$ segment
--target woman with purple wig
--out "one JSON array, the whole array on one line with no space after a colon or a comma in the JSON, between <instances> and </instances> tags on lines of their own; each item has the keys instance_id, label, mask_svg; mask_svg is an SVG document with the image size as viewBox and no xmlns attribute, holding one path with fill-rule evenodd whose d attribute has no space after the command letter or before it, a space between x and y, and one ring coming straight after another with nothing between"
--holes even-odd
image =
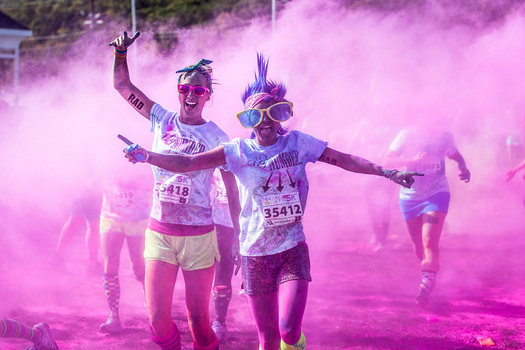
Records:
<instances>
[{"instance_id":1,"label":"woman with purple wig","mask_svg":"<svg viewBox=\"0 0 525 350\"><path fill-rule=\"evenodd\" d=\"M124 150L128 159L133 163L142 156L150 164L172 171L193 171L215 167L222 167L235 175L239 187L241 207L240 224L240 235L234 245L240 255L243 285L256 324L261 349L305 349L305 336L300 329L307 299L308 285L311 280L309 253L302 224L309 186L304 166L309 162L314 163L318 160L352 172L384 176L401 185L410 187L414 181L412 173L387 170L362 158L339 152L328 147L326 142L296 130L288 132L280 124L292 117L293 103L285 99L286 89L284 85L267 79L268 61L260 54L258 60L258 73L254 82L247 87L242 97L245 109L237 114L240 123L253 131L252 136L245 140L238 138L222 144L213 150L192 156L180 155L164 155L147 151L139 146L129 147Z\"/></svg>"}]
</instances>

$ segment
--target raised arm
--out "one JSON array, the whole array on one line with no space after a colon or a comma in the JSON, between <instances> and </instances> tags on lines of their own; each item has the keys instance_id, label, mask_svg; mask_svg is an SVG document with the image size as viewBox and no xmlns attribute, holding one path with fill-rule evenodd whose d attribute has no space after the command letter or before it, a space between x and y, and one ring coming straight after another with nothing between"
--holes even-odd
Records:
<instances>
[{"instance_id":1,"label":"raised arm","mask_svg":"<svg viewBox=\"0 0 525 350\"><path fill-rule=\"evenodd\" d=\"M458 163L458 169L460 170L459 179L468 183L470 180L470 172L467 167L464 159L462 155L458 151L451 156L448 157Z\"/></svg>"},{"instance_id":2,"label":"raised arm","mask_svg":"<svg viewBox=\"0 0 525 350\"><path fill-rule=\"evenodd\" d=\"M127 61L127 48L137 39L141 32L137 32L131 39L128 36L126 31L124 34L120 36L108 45L115 47L115 55L113 69L113 79L114 87L119 93L136 111L149 120L150 118L150 112L154 102L151 100L131 82L129 72Z\"/></svg>"},{"instance_id":3,"label":"raised arm","mask_svg":"<svg viewBox=\"0 0 525 350\"><path fill-rule=\"evenodd\" d=\"M340 167L345 170L357 173L376 175L380 176L384 176L396 183L408 188L415 182L413 176L423 176L423 174L414 172L401 172L397 170L388 170L363 158L349 154L343 153L327 147L319 158L319 161Z\"/></svg>"}]
</instances>

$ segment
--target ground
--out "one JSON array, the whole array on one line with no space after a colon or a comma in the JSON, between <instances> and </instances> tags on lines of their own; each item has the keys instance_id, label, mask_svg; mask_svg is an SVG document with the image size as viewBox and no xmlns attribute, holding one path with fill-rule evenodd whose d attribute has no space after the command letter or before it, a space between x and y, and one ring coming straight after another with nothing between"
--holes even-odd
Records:
<instances>
[{"instance_id":1,"label":"ground","mask_svg":"<svg viewBox=\"0 0 525 350\"><path fill-rule=\"evenodd\" d=\"M339 349L374 350L393 349L440 350L478 349L483 347L478 339L490 338L494 344L491 349L525 349L525 283L523 273L525 244L517 233L503 232L497 235L445 232L442 241L442 261L437 283L428 309L418 308L413 301L418 288L419 268L402 225L395 225L391 228L389 249L375 252L369 242L369 232L346 229L341 225L310 241L313 280L303 324L308 349ZM80 235L73 240L66 264L67 271L58 271L49 266L41 251L52 252L53 242L44 239L34 240L39 246L25 250L25 256L15 255L8 249L1 262L2 288L0 294L2 316L31 324L48 322L60 349L145 349L157 349L146 332L147 321L141 289L133 277L123 248L121 278L122 282L121 315L125 331L118 335L105 335L96 331L107 315L100 276L86 276L84 268L86 262L82 239ZM228 316L231 339L221 349L259 349L256 332L244 295L239 295L240 279L238 275L234 279L234 294ZM193 349L184 313L183 282L181 278L177 283L172 316L182 332L183 349ZM0 339L0 348L5 350L24 349L29 343L24 340ZM329 239L331 233L346 237L344 241ZM323 224L311 225L313 231L321 231ZM43 230L57 228L43 226Z\"/></svg>"}]
</instances>

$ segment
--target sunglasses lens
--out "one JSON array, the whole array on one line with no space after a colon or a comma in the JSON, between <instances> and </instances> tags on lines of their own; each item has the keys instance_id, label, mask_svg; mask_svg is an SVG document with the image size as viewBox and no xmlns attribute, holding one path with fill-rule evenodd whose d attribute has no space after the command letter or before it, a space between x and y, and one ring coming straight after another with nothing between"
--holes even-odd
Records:
<instances>
[{"instance_id":1,"label":"sunglasses lens","mask_svg":"<svg viewBox=\"0 0 525 350\"><path fill-rule=\"evenodd\" d=\"M203 96L206 92L206 88L197 86L195 87L193 87L193 91L195 95L201 97L199 96Z\"/></svg>"},{"instance_id":2,"label":"sunglasses lens","mask_svg":"<svg viewBox=\"0 0 525 350\"><path fill-rule=\"evenodd\" d=\"M261 117L261 113L257 110L246 110L239 114L239 119L242 125L247 128L251 128L259 124L262 118Z\"/></svg>"},{"instance_id":3,"label":"sunglasses lens","mask_svg":"<svg viewBox=\"0 0 525 350\"><path fill-rule=\"evenodd\" d=\"M189 93L190 89L191 88L187 85L178 85L178 91L179 93L184 95Z\"/></svg>"},{"instance_id":4,"label":"sunglasses lens","mask_svg":"<svg viewBox=\"0 0 525 350\"><path fill-rule=\"evenodd\" d=\"M280 103L270 107L269 112L272 118L277 121L279 122L283 122L287 120L291 117L291 106L285 103Z\"/></svg>"}]
</instances>

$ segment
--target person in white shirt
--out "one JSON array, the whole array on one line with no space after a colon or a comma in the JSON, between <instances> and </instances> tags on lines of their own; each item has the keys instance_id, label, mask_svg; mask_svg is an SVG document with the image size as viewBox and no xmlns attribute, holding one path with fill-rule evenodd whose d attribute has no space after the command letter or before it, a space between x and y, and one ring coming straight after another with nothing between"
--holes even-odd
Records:
<instances>
[{"instance_id":1,"label":"person in white shirt","mask_svg":"<svg viewBox=\"0 0 525 350\"><path fill-rule=\"evenodd\" d=\"M214 350L219 348L218 339L211 326L209 315L209 302L216 260L220 259L209 196L214 167L192 171L171 171L153 165L154 180L153 201L145 237L145 290L153 341L163 349L181 349L181 342L179 330L171 318L173 294L178 272L182 269L186 291L186 307L188 322L193 338L193 347L197 350ZM193 65L179 70L178 88L179 112L169 111L149 98L131 82L126 59L127 49L139 35L138 31L131 39L126 32L109 44L115 47L115 53L113 75L115 88L120 94L137 112L150 121L151 129L154 133L153 148L158 154L194 155L208 151L228 140L228 136L212 121L203 118L202 112L213 91L211 61L203 59ZM239 201L234 177L229 172L221 171L231 204Z\"/></svg>"},{"instance_id":2,"label":"person in white shirt","mask_svg":"<svg viewBox=\"0 0 525 350\"><path fill-rule=\"evenodd\" d=\"M416 297L416 303L424 308L429 302L430 293L434 287L436 275L439 269L439 243L450 201L450 191L445 172L445 158L447 157L457 162L460 173L459 179L466 182L470 182L470 174L463 157L458 150L455 144L453 134L440 128L421 125L402 130L396 137L390 146L385 158L385 164L389 166L405 167L407 171L416 171L426 174L410 188L401 188L399 197L401 210L417 257L421 262L421 279L419 291ZM418 117L414 124L423 123L425 117Z\"/></svg>"},{"instance_id":3,"label":"person in white shirt","mask_svg":"<svg viewBox=\"0 0 525 350\"><path fill-rule=\"evenodd\" d=\"M209 168L221 167L235 174L239 188L241 209L240 222L240 235L235 244L240 254L243 287L249 302L258 332L261 349L304 349L306 340L301 328L308 292L308 284L311 280L309 252L303 228L303 217L306 205L309 185L305 170L306 163L319 161L337 166L348 171L387 177L397 183L409 187L413 184L416 173L400 172L396 170L387 170L364 159L350 154L342 153L328 147L326 142L296 130L288 132L280 125L292 116L293 104L285 99L286 89L283 84L267 80L268 61L260 54L258 60L258 71L255 82L248 86L242 97L245 109L237 114L240 123L253 131L252 137L245 140L239 138L223 143L211 151L195 155L167 155L149 152L137 145L130 146L123 151L131 163L142 157L150 164L172 171L196 171Z\"/></svg>"}]
</instances>

